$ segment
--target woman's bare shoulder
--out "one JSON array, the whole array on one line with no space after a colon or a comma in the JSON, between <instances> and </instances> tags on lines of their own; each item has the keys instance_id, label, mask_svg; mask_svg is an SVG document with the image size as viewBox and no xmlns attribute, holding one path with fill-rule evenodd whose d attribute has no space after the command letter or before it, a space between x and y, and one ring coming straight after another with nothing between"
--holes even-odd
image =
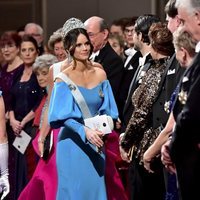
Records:
<instances>
[{"instance_id":1,"label":"woman's bare shoulder","mask_svg":"<svg viewBox=\"0 0 200 200\"><path fill-rule=\"evenodd\" d=\"M94 68L95 72L99 78L103 81L103 80L107 79L107 77L102 65L98 63L94 62L92 63Z\"/></svg>"},{"instance_id":2,"label":"woman's bare shoulder","mask_svg":"<svg viewBox=\"0 0 200 200\"><path fill-rule=\"evenodd\" d=\"M100 63L94 62L92 61L91 63L93 67L97 67L98 68L103 69L103 67Z\"/></svg>"}]
</instances>

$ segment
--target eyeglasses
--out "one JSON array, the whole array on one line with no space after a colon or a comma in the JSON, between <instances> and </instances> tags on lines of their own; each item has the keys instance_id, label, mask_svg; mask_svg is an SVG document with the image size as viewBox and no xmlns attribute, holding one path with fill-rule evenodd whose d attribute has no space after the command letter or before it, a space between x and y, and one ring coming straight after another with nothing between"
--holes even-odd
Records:
<instances>
[{"instance_id":1,"label":"eyeglasses","mask_svg":"<svg viewBox=\"0 0 200 200\"><path fill-rule=\"evenodd\" d=\"M88 35L90 37L95 37L96 36L101 32L103 31L100 31L96 33L89 32Z\"/></svg>"},{"instance_id":2,"label":"eyeglasses","mask_svg":"<svg viewBox=\"0 0 200 200\"><path fill-rule=\"evenodd\" d=\"M28 34L33 37L37 37L41 36L41 34L31 33L33 34Z\"/></svg>"}]
</instances>

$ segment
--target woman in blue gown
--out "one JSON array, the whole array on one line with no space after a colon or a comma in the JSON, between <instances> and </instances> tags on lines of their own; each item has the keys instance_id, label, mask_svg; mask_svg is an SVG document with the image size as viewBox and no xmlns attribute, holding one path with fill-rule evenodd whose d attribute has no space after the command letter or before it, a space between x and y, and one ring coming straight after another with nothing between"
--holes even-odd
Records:
<instances>
[{"instance_id":1,"label":"woman in blue gown","mask_svg":"<svg viewBox=\"0 0 200 200\"><path fill-rule=\"evenodd\" d=\"M104 175L105 173L105 156L103 148L103 133L99 131L90 129L83 124L84 116L79 107L71 92L73 88L61 79L57 78L51 96L48 116L50 125L54 128L62 127L58 138L56 158L58 174L58 184L57 199L60 200L64 199L71 200L107 200ZM66 76L76 84L86 103L92 116L106 114L110 116L114 119L117 119L118 113L116 105L109 82L106 78L106 75L101 65L90 61L89 58L92 52L92 46L91 44L83 23L79 20L75 18L71 18L63 25L63 35L65 48L72 57L69 67L62 72L62 75ZM97 152L97 148L102 148L101 152Z\"/></svg>"}]
</instances>

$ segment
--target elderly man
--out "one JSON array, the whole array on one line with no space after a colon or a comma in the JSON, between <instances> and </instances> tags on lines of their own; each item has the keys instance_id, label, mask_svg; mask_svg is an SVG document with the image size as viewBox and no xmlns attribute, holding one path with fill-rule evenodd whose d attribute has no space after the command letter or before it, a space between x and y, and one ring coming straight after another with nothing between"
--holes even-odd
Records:
<instances>
[{"instance_id":1,"label":"elderly man","mask_svg":"<svg viewBox=\"0 0 200 200\"><path fill-rule=\"evenodd\" d=\"M44 40L43 35L43 29L39 24L33 23L29 23L27 24L26 25L24 29L25 33L25 34L30 35L33 37L34 37L38 44L39 48L39 55L42 55L44 53L43 40Z\"/></svg>"},{"instance_id":2,"label":"elderly man","mask_svg":"<svg viewBox=\"0 0 200 200\"><path fill-rule=\"evenodd\" d=\"M200 116L200 108L199 104L200 94L200 52L198 53L192 65L188 69L185 73L181 83L180 84L180 88L178 96L174 106L173 113L176 121L176 125L172 135L172 139L162 146L162 159L163 163L168 169L172 171L176 169L177 177L180 190L180 198L183 200L189 200L200 199L200 192L199 188L200 172L200 128L199 124ZM200 1L192 0L177 0L176 5L178 9L178 15L186 31L188 31L195 40L200 42ZM198 43L195 49L199 52L199 43Z\"/></svg>"},{"instance_id":3,"label":"elderly man","mask_svg":"<svg viewBox=\"0 0 200 200\"><path fill-rule=\"evenodd\" d=\"M105 20L97 16L93 16L85 21L85 25L89 36L93 46L94 47L92 57L93 60L100 63L103 67L107 75L107 77L110 82L113 92L119 110L119 100L118 102L119 90L120 83L123 73L123 62L120 56L113 50L108 41L109 32L109 28Z\"/></svg>"}]
</instances>

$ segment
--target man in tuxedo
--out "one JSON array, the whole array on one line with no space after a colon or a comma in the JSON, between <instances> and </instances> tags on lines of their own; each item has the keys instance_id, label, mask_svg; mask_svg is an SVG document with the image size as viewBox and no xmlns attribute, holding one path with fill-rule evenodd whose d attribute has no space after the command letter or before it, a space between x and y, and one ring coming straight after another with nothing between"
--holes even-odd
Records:
<instances>
[{"instance_id":1,"label":"man in tuxedo","mask_svg":"<svg viewBox=\"0 0 200 200\"><path fill-rule=\"evenodd\" d=\"M163 145L162 150L162 160L167 169L172 171L176 170L177 177L180 190L180 198L183 200L191 200L200 199L199 183L200 177L200 128L199 124L200 114L200 108L199 104L200 94L200 55L199 51L200 39L200 25L199 21L200 17L200 1L190 0L177 0L176 4L178 11L178 15L184 27L198 43L196 47L197 55L195 58L193 63L186 71L180 85L179 93L176 100L173 111L176 123L171 139Z\"/></svg>"},{"instance_id":2,"label":"man in tuxedo","mask_svg":"<svg viewBox=\"0 0 200 200\"><path fill-rule=\"evenodd\" d=\"M124 33L126 40L127 45L129 48L124 51L126 57L124 65L124 71L120 85L119 100L120 105L119 108L123 109L118 112L122 115L120 115L120 119L123 117L122 114L125 103L127 96L130 84L137 69L139 64L139 57L141 57L142 56L140 52L141 51L136 51L134 47L133 35L134 31L135 17L132 17L128 18L124 28Z\"/></svg>"},{"instance_id":3,"label":"man in tuxedo","mask_svg":"<svg viewBox=\"0 0 200 200\"><path fill-rule=\"evenodd\" d=\"M91 59L98 63L102 64L103 67L107 75L107 77L111 85L116 102L119 110L120 110L119 105L119 97L118 99L119 93L119 88L123 73L123 62L120 56L113 50L108 41L109 32L109 28L105 20L97 16L93 16L86 20L84 24L85 24L89 37L94 48L93 50L93 54L91 55Z\"/></svg>"},{"instance_id":4,"label":"man in tuxedo","mask_svg":"<svg viewBox=\"0 0 200 200\"><path fill-rule=\"evenodd\" d=\"M151 59L150 50L151 47L149 46L150 42L149 40L148 33L149 29L153 22L154 23L159 21L159 20L156 16L152 15L148 14L150 15L144 15L139 17L136 21L134 27L133 39L134 47L135 50L141 53L142 57L139 58L139 64L135 72L129 87L129 89L126 100L123 110L122 123L122 131L123 133L130 119L134 109L132 103L132 95L137 87L138 87L140 80L150 66L149 60Z\"/></svg>"},{"instance_id":5,"label":"man in tuxedo","mask_svg":"<svg viewBox=\"0 0 200 200\"><path fill-rule=\"evenodd\" d=\"M131 83L129 89L128 94L124 108L123 112L122 125L121 132L124 132L126 128L134 110L134 108L132 104L132 96L134 92L137 88L141 82L141 80L144 75L151 65L151 59L150 50L151 48L149 39L148 34L150 28L153 23L159 22L159 18L153 15L149 14L150 15L144 15L139 17L136 21L134 26L133 39L135 51L136 50L142 53L142 57L139 58L139 65L134 75ZM140 177L138 172L139 170L137 166L134 162L133 158L129 166L129 182L130 198L131 200L138 199L138 194L143 191L141 191L142 186L140 185L138 181Z\"/></svg>"},{"instance_id":6,"label":"man in tuxedo","mask_svg":"<svg viewBox=\"0 0 200 200\"><path fill-rule=\"evenodd\" d=\"M169 117L171 101L171 96L175 89L183 74L185 70L184 68L180 67L180 65L176 58L175 52L171 57L168 65L163 76L162 82L161 83L162 87L160 89L159 94L154 104L153 109L153 113L155 113L153 116L153 127L156 128L160 126L161 128L165 126L167 121ZM168 29L171 31L172 35L175 31L180 25L180 20L178 16L177 7L176 9L175 4L176 0L169 0L165 6L166 20L168 24Z\"/></svg>"}]
</instances>

